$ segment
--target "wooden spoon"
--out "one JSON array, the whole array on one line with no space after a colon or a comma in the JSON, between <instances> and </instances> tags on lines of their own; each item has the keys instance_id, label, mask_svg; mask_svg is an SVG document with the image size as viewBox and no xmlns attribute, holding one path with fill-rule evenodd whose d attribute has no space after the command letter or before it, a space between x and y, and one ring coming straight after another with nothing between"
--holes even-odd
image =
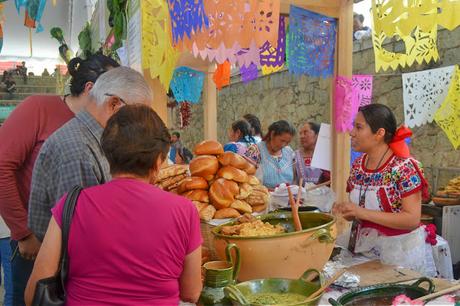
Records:
<instances>
[{"instance_id":1,"label":"wooden spoon","mask_svg":"<svg viewBox=\"0 0 460 306\"><path fill-rule=\"evenodd\" d=\"M460 284L457 285L443 290L427 295L423 296L414 300L415 301L424 301L438 297L443 295L449 293L459 290L460 290Z\"/></svg>"},{"instance_id":2,"label":"wooden spoon","mask_svg":"<svg viewBox=\"0 0 460 306\"><path fill-rule=\"evenodd\" d=\"M294 227L296 231L301 231L302 229L298 212L298 207L294 199L293 195L291 191L290 186L287 187L289 197L289 201L291 208L292 215L294 224Z\"/></svg>"},{"instance_id":3,"label":"wooden spoon","mask_svg":"<svg viewBox=\"0 0 460 306\"><path fill-rule=\"evenodd\" d=\"M296 203L297 211L300 206L300 200L302 196L303 180L303 178L300 178L298 187L298 191L297 196Z\"/></svg>"},{"instance_id":4,"label":"wooden spoon","mask_svg":"<svg viewBox=\"0 0 460 306\"><path fill-rule=\"evenodd\" d=\"M305 190L308 192L316 189L317 189L321 187L326 186L331 184L331 182L329 179L328 181L312 186Z\"/></svg>"},{"instance_id":5,"label":"wooden spoon","mask_svg":"<svg viewBox=\"0 0 460 306\"><path fill-rule=\"evenodd\" d=\"M341 276L345 271L345 269L341 269L343 270L340 270L332 277L320 288L307 298L309 299L307 300L312 300L319 296L325 290Z\"/></svg>"}]
</instances>

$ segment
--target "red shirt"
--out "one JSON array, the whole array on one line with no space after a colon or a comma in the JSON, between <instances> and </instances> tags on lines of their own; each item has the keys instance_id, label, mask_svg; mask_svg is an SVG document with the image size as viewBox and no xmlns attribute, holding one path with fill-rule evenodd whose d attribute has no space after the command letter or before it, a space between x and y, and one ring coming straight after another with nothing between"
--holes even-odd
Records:
<instances>
[{"instance_id":1,"label":"red shirt","mask_svg":"<svg viewBox=\"0 0 460 306\"><path fill-rule=\"evenodd\" d=\"M84 189L80 195L72 218L68 243L69 271L66 287L66 305L179 305L179 280L182 274L186 256L197 249L202 244L199 215L192 202L183 197L168 193L142 181L126 178L117 178L107 183ZM51 211L58 225L62 227L62 214L66 197L65 195Z\"/></svg>"},{"instance_id":2,"label":"red shirt","mask_svg":"<svg viewBox=\"0 0 460 306\"><path fill-rule=\"evenodd\" d=\"M19 240L32 233L27 226L27 212L33 166L43 143L51 134L69 120L75 116L59 96L34 95L27 98L19 104L0 128L0 211L1 215L10 229L12 239Z\"/></svg>"}]
</instances>

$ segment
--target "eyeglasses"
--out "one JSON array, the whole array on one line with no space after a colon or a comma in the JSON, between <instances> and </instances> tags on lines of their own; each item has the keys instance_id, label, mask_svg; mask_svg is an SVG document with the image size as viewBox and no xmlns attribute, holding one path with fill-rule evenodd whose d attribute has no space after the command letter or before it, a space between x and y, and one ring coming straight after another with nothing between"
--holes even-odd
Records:
<instances>
[{"instance_id":1,"label":"eyeglasses","mask_svg":"<svg viewBox=\"0 0 460 306\"><path fill-rule=\"evenodd\" d=\"M124 105L128 105L127 104L122 98L118 96L113 94L105 93L105 96L111 97L115 97L119 99L121 103L122 102Z\"/></svg>"}]
</instances>

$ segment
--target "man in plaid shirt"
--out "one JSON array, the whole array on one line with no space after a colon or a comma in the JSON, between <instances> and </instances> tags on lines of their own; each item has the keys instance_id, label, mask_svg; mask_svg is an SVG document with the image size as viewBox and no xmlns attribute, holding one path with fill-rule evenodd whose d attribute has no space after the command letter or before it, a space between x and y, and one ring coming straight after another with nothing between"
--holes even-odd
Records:
<instances>
[{"instance_id":1,"label":"man in plaid shirt","mask_svg":"<svg viewBox=\"0 0 460 306\"><path fill-rule=\"evenodd\" d=\"M103 130L109 118L124 105L139 103L151 105L153 100L151 89L141 74L132 69L125 67L119 67L110 70L99 77L89 94L90 102L84 111L77 114L75 118L69 121L48 138L41 149L35 164L32 178L28 217L28 226L41 242L44 238L51 216L51 209L62 196L76 185L87 187L105 183L111 179L109 165L103 153L100 142Z\"/></svg>"}]
</instances>

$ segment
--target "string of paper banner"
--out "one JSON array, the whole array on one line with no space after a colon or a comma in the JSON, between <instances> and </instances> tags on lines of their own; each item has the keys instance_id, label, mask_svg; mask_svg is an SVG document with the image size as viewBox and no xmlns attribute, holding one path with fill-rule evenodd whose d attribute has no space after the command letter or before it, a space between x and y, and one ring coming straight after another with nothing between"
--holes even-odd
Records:
<instances>
[{"instance_id":1,"label":"string of paper banner","mask_svg":"<svg viewBox=\"0 0 460 306\"><path fill-rule=\"evenodd\" d=\"M36 28L36 33L41 33L44 29L41 23L41 19L43 15L46 6L47 0L14 0L18 15L20 14L21 8L24 8L25 13L24 22L24 26L30 29L30 33L29 40L30 46L32 49L31 29ZM3 26L4 18L3 14L4 6L4 2L9 0L0 0L0 54L3 46ZM56 0L52 0L53 6L57 5L56 4Z\"/></svg>"},{"instance_id":2,"label":"string of paper banner","mask_svg":"<svg viewBox=\"0 0 460 306\"><path fill-rule=\"evenodd\" d=\"M198 102L202 91L204 74L186 67L179 67L173 72L180 51L188 49L194 56L219 64L213 77L218 89L230 84L230 65L238 65L243 83L257 78L259 69L266 75L280 70L286 65L291 73L326 78L332 76L334 64L333 58L336 35L336 20L295 6L290 7L289 20L279 15L279 1L273 0L210 1L202 0L168 0L168 4L159 0L147 0L143 9L144 35L151 39L143 40L144 67L149 67L153 77L159 77L165 88L171 88L177 101ZM410 66L415 62L420 63L439 59L436 41L438 24L451 31L460 24L460 0L429 0L415 3L396 0L372 0L373 24L373 40L376 70ZM403 75L404 89L404 103L406 123L409 127L435 121L444 131L455 148L460 147L460 89L458 68L448 67L442 69L419 72ZM370 102L372 95L372 76L354 76L351 80L340 76L336 80L336 128L341 132L351 129L352 122L359 106ZM396 38L405 44L404 54L386 50L383 45L386 38ZM444 82L439 82L438 75L444 75Z\"/></svg>"}]
</instances>

